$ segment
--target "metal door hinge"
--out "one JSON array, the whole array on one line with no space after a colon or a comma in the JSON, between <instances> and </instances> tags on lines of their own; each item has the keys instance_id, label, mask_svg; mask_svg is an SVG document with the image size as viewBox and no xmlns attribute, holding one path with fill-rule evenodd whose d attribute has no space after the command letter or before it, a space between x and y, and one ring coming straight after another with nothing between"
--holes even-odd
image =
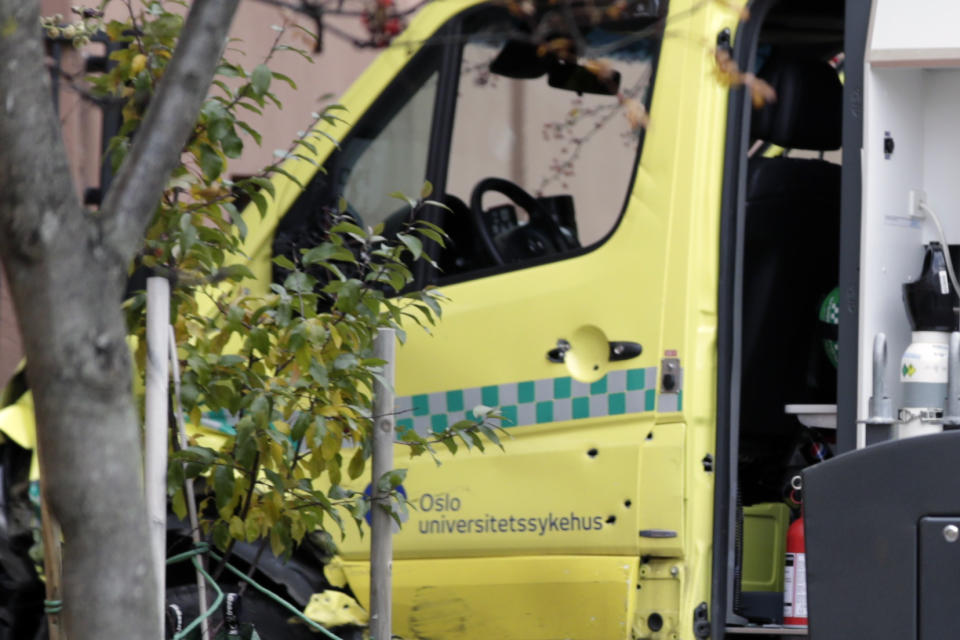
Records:
<instances>
[{"instance_id":1,"label":"metal door hinge","mask_svg":"<svg viewBox=\"0 0 960 640\"><path fill-rule=\"evenodd\" d=\"M710 629L710 623L708 617L708 607L706 602L701 602L695 609L693 613L693 630L695 638L702 640L709 638L711 634Z\"/></svg>"}]
</instances>

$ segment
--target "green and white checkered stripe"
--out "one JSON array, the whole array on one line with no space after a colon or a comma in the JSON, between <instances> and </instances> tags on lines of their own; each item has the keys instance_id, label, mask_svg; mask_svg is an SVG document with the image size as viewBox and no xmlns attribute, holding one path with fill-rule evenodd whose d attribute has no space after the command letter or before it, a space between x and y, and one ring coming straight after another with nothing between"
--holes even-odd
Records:
<instances>
[{"instance_id":1,"label":"green and white checkered stripe","mask_svg":"<svg viewBox=\"0 0 960 640\"><path fill-rule=\"evenodd\" d=\"M505 420L502 426L506 428L563 421L651 411L656 408L657 384L656 367L612 371L597 382L587 384L574 380L570 376L462 389L456 389L427 394L400 397L396 398L397 428L401 430L413 428L422 435L443 431L449 426L464 419L475 419L471 410L478 405L498 407Z\"/></svg>"}]
</instances>

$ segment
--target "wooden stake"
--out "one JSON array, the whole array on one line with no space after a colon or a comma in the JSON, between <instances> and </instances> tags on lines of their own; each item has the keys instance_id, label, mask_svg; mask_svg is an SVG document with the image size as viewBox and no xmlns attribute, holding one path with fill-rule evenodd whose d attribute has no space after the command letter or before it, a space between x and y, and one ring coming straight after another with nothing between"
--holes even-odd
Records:
<instances>
[{"instance_id":1,"label":"wooden stake","mask_svg":"<svg viewBox=\"0 0 960 640\"><path fill-rule=\"evenodd\" d=\"M395 331L391 329L379 329L374 344L374 357L386 362L383 368L382 382L375 379L374 388L374 426L372 459L371 550L370 569L371 573L370 592L370 628L372 640L391 640L392 636L392 535L393 520L389 513L381 507L380 503L388 503L388 498L380 497L377 484L380 477L393 469L393 450L395 437L394 414L394 389Z\"/></svg>"},{"instance_id":2,"label":"wooden stake","mask_svg":"<svg viewBox=\"0 0 960 640\"><path fill-rule=\"evenodd\" d=\"M48 603L62 603L62 577L61 532L59 524L55 519L49 509L45 491L41 482L41 504L42 536L44 555L44 569L46 580L46 599ZM47 606L48 634L49 640L65 640L65 635L63 631L61 613L62 606Z\"/></svg>"}]
</instances>

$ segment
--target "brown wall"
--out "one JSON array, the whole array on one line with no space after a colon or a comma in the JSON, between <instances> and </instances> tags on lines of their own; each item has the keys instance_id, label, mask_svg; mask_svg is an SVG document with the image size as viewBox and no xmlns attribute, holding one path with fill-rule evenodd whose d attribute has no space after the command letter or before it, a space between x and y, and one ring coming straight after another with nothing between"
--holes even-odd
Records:
<instances>
[{"instance_id":1,"label":"brown wall","mask_svg":"<svg viewBox=\"0 0 960 640\"><path fill-rule=\"evenodd\" d=\"M271 62L271 67L293 78L299 90L295 91L280 81L272 87L284 107L283 111L267 110L262 118L250 113L245 119L264 136L262 147L249 140L242 157L231 163L230 173L242 175L254 173L271 162L274 149L286 149L298 132L310 125L311 112L320 110L331 99L323 100L327 94L340 95L377 53L369 49L360 49L328 32L324 39L324 52L312 55L313 65L293 52L279 52ZM99 186L101 132L101 115L99 109L85 101L65 83L61 83L59 110L64 139L79 197L86 188ZM307 29L314 31L316 25L292 13L251 0L241 3L230 35L236 39L230 46L238 51L227 52L228 58L249 69L262 62L277 34L271 25L282 25L298 20ZM0 386L5 385L22 356L19 337L5 283L0 279ZM66 73L81 77L85 58L103 52L96 44L79 52L64 46L61 65ZM43 15L62 13L66 22L75 20L69 8L76 0L41 0ZM359 18L329 18L331 24L362 38L364 33ZM313 50L313 43L297 29L289 28L284 34L285 42L302 49ZM122 2L112 2L110 11L122 16L126 8Z\"/></svg>"}]
</instances>

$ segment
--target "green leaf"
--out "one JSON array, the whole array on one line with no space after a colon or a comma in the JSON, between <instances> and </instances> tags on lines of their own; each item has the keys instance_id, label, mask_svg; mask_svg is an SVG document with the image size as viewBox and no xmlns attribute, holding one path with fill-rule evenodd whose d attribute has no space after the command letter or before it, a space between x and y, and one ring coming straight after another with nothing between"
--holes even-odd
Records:
<instances>
[{"instance_id":1,"label":"green leaf","mask_svg":"<svg viewBox=\"0 0 960 640\"><path fill-rule=\"evenodd\" d=\"M395 198L405 202L412 208L416 207L416 201L400 191L396 191L389 194L389 197Z\"/></svg>"},{"instance_id":2,"label":"green leaf","mask_svg":"<svg viewBox=\"0 0 960 640\"><path fill-rule=\"evenodd\" d=\"M358 365L359 361L356 355L351 353L342 353L336 357L333 363L333 368L336 370L348 370Z\"/></svg>"},{"instance_id":3,"label":"green leaf","mask_svg":"<svg viewBox=\"0 0 960 640\"><path fill-rule=\"evenodd\" d=\"M443 236L432 229L426 228L418 228L416 232L425 237L436 242L440 246L446 248L445 240Z\"/></svg>"},{"instance_id":4,"label":"green leaf","mask_svg":"<svg viewBox=\"0 0 960 640\"><path fill-rule=\"evenodd\" d=\"M402 484L406 477L407 471L406 469L396 469L384 473L377 482L377 488L379 493L387 493Z\"/></svg>"},{"instance_id":5,"label":"green leaf","mask_svg":"<svg viewBox=\"0 0 960 640\"><path fill-rule=\"evenodd\" d=\"M313 360L310 365L309 372L315 383L324 387L329 384L329 377L327 368L317 361Z\"/></svg>"},{"instance_id":6,"label":"green leaf","mask_svg":"<svg viewBox=\"0 0 960 640\"><path fill-rule=\"evenodd\" d=\"M298 177L292 174L286 170L279 166L273 166L271 170L279 174L284 176L290 180L295 184L302 189L306 188L305 187Z\"/></svg>"},{"instance_id":7,"label":"green leaf","mask_svg":"<svg viewBox=\"0 0 960 640\"><path fill-rule=\"evenodd\" d=\"M301 271L294 271L285 279L283 286L290 291L297 293L307 293L311 292L316 284L316 279Z\"/></svg>"},{"instance_id":8,"label":"green leaf","mask_svg":"<svg viewBox=\"0 0 960 640\"><path fill-rule=\"evenodd\" d=\"M252 348L258 350L263 355L268 354L270 346L270 341L268 332L260 327L250 332L249 336L251 345Z\"/></svg>"},{"instance_id":9,"label":"green leaf","mask_svg":"<svg viewBox=\"0 0 960 640\"><path fill-rule=\"evenodd\" d=\"M302 259L303 264L310 265L323 261L327 261L331 258L336 247L330 243L325 243L309 250L304 253Z\"/></svg>"},{"instance_id":10,"label":"green leaf","mask_svg":"<svg viewBox=\"0 0 960 640\"><path fill-rule=\"evenodd\" d=\"M230 63L226 62L222 62L217 68L215 73L218 75L221 75L225 77L242 77L243 75L236 66Z\"/></svg>"},{"instance_id":11,"label":"green leaf","mask_svg":"<svg viewBox=\"0 0 960 640\"><path fill-rule=\"evenodd\" d=\"M496 445L502 450L505 450L495 430L486 425L482 424L477 427L485 437Z\"/></svg>"},{"instance_id":12,"label":"green leaf","mask_svg":"<svg viewBox=\"0 0 960 640\"><path fill-rule=\"evenodd\" d=\"M229 544L230 540L230 535L229 526L227 522L221 520L214 525L213 532L213 541L216 547L222 551L225 551Z\"/></svg>"},{"instance_id":13,"label":"green leaf","mask_svg":"<svg viewBox=\"0 0 960 640\"><path fill-rule=\"evenodd\" d=\"M454 213L454 211L448 206L440 202L433 200L424 200L423 204L437 207L445 210L450 213Z\"/></svg>"},{"instance_id":14,"label":"green leaf","mask_svg":"<svg viewBox=\"0 0 960 640\"><path fill-rule=\"evenodd\" d=\"M276 79L287 83L292 89L296 90L297 86L295 82L289 77L284 74L273 71L271 76Z\"/></svg>"},{"instance_id":15,"label":"green leaf","mask_svg":"<svg viewBox=\"0 0 960 640\"><path fill-rule=\"evenodd\" d=\"M179 453L177 457L190 461L199 463L208 466L213 463L217 455L216 451L208 447L196 446L188 446Z\"/></svg>"},{"instance_id":16,"label":"green leaf","mask_svg":"<svg viewBox=\"0 0 960 640\"><path fill-rule=\"evenodd\" d=\"M452 454L456 453L458 448L456 443L452 435L446 435L439 440Z\"/></svg>"},{"instance_id":17,"label":"green leaf","mask_svg":"<svg viewBox=\"0 0 960 640\"><path fill-rule=\"evenodd\" d=\"M277 491L281 493L285 490L286 484L283 477L275 471L265 467L264 472Z\"/></svg>"},{"instance_id":18,"label":"green leaf","mask_svg":"<svg viewBox=\"0 0 960 640\"><path fill-rule=\"evenodd\" d=\"M233 498L233 494L235 483L234 470L230 467L221 465L216 467L214 474L214 489L216 496L216 503L218 510L223 509L229 506Z\"/></svg>"},{"instance_id":19,"label":"green leaf","mask_svg":"<svg viewBox=\"0 0 960 640\"><path fill-rule=\"evenodd\" d=\"M233 264L221 268L219 272L221 276L227 279L235 281L239 281L245 278L253 280L255 277L251 270L246 265L240 264Z\"/></svg>"},{"instance_id":20,"label":"green leaf","mask_svg":"<svg viewBox=\"0 0 960 640\"><path fill-rule=\"evenodd\" d=\"M248 179L248 181L253 183L258 187L268 192L272 196L270 197L275 197L276 193L274 184L269 179L257 176L254 176Z\"/></svg>"},{"instance_id":21,"label":"green leaf","mask_svg":"<svg viewBox=\"0 0 960 640\"><path fill-rule=\"evenodd\" d=\"M238 158L242 154L243 148L243 142L242 140L231 127L227 133L222 137L221 144L222 148L225 155L230 158Z\"/></svg>"},{"instance_id":22,"label":"green leaf","mask_svg":"<svg viewBox=\"0 0 960 640\"><path fill-rule=\"evenodd\" d=\"M231 125L228 119L222 118L218 118L210 122L207 127L207 132L210 139L216 142L222 141L226 135L231 131Z\"/></svg>"},{"instance_id":23,"label":"green leaf","mask_svg":"<svg viewBox=\"0 0 960 640\"><path fill-rule=\"evenodd\" d=\"M355 451L349 464L348 470L348 474L351 479L358 479L363 472L365 465L365 460L362 447L358 447Z\"/></svg>"},{"instance_id":24,"label":"green leaf","mask_svg":"<svg viewBox=\"0 0 960 640\"><path fill-rule=\"evenodd\" d=\"M243 101L237 102L237 106L239 106L255 113L258 115L263 115L263 113L260 109L253 105L247 102ZM242 127L246 130L248 127Z\"/></svg>"},{"instance_id":25,"label":"green leaf","mask_svg":"<svg viewBox=\"0 0 960 640\"><path fill-rule=\"evenodd\" d=\"M298 54L302 57L308 62L312 64L314 61L312 57L304 50L288 45L281 44L276 47L276 50L281 51L290 51Z\"/></svg>"},{"instance_id":26,"label":"green leaf","mask_svg":"<svg viewBox=\"0 0 960 640\"><path fill-rule=\"evenodd\" d=\"M245 364L247 359L244 356L236 354L226 354L219 357L219 363L221 366L228 367L236 366Z\"/></svg>"},{"instance_id":27,"label":"green leaf","mask_svg":"<svg viewBox=\"0 0 960 640\"><path fill-rule=\"evenodd\" d=\"M184 492L182 486L174 491L171 501L171 505L175 515L181 520L185 520L187 515L187 509Z\"/></svg>"},{"instance_id":28,"label":"green leaf","mask_svg":"<svg viewBox=\"0 0 960 640\"><path fill-rule=\"evenodd\" d=\"M245 239L247 232L246 224L241 214L233 203L227 202L223 206L229 215L230 219L237 228L238 235L241 240Z\"/></svg>"},{"instance_id":29,"label":"green leaf","mask_svg":"<svg viewBox=\"0 0 960 640\"><path fill-rule=\"evenodd\" d=\"M431 195L433 191L433 184L428 180L424 182L424 183L421 189L420 195L421 199L425 199Z\"/></svg>"},{"instance_id":30,"label":"green leaf","mask_svg":"<svg viewBox=\"0 0 960 640\"><path fill-rule=\"evenodd\" d=\"M331 142L337 149L341 148L339 141L327 132L320 129L316 129L318 130L313 131L311 135L315 137L319 136L324 138Z\"/></svg>"},{"instance_id":31,"label":"green leaf","mask_svg":"<svg viewBox=\"0 0 960 640\"><path fill-rule=\"evenodd\" d=\"M298 416L291 429L291 439L297 442L303 439L306 431L309 427L312 421L312 417L308 412L303 412Z\"/></svg>"},{"instance_id":32,"label":"green leaf","mask_svg":"<svg viewBox=\"0 0 960 640\"><path fill-rule=\"evenodd\" d=\"M297 144L304 147L310 151L315 155L317 155L317 150L316 146L308 142L305 139L297 140ZM304 158L309 161L316 162L309 158ZM302 157L301 155L297 157Z\"/></svg>"},{"instance_id":33,"label":"green leaf","mask_svg":"<svg viewBox=\"0 0 960 640\"><path fill-rule=\"evenodd\" d=\"M422 242L416 237L405 234L397 234L397 237L410 251L414 260L419 259L422 254Z\"/></svg>"},{"instance_id":34,"label":"green leaf","mask_svg":"<svg viewBox=\"0 0 960 640\"><path fill-rule=\"evenodd\" d=\"M260 133L251 127L248 123L239 120L234 123L250 135L259 147L262 143L262 137Z\"/></svg>"},{"instance_id":35,"label":"green leaf","mask_svg":"<svg viewBox=\"0 0 960 640\"><path fill-rule=\"evenodd\" d=\"M251 76L251 86L256 95L261 96L268 91L273 75L269 68L265 64L261 64L253 69Z\"/></svg>"},{"instance_id":36,"label":"green leaf","mask_svg":"<svg viewBox=\"0 0 960 640\"><path fill-rule=\"evenodd\" d=\"M284 526L284 521L279 521L271 529L269 538L271 550L276 557L280 557L289 543L290 539L289 529Z\"/></svg>"},{"instance_id":37,"label":"green leaf","mask_svg":"<svg viewBox=\"0 0 960 640\"><path fill-rule=\"evenodd\" d=\"M268 210L268 204L265 197L260 192L252 190L248 190L247 193L256 206L261 217L265 216Z\"/></svg>"},{"instance_id":38,"label":"green leaf","mask_svg":"<svg viewBox=\"0 0 960 640\"><path fill-rule=\"evenodd\" d=\"M278 255L273 258L273 263L282 268L287 270L294 271L296 270L296 267L290 259L283 255Z\"/></svg>"},{"instance_id":39,"label":"green leaf","mask_svg":"<svg viewBox=\"0 0 960 640\"><path fill-rule=\"evenodd\" d=\"M333 226L330 230L331 233L346 233L351 234L362 240L365 236L364 230L357 225L353 223L345 221L342 221Z\"/></svg>"},{"instance_id":40,"label":"green leaf","mask_svg":"<svg viewBox=\"0 0 960 640\"><path fill-rule=\"evenodd\" d=\"M199 162L200 166L205 178L210 181L216 180L219 176L223 169L224 164L222 159L213 147L207 144L201 144Z\"/></svg>"}]
</instances>

